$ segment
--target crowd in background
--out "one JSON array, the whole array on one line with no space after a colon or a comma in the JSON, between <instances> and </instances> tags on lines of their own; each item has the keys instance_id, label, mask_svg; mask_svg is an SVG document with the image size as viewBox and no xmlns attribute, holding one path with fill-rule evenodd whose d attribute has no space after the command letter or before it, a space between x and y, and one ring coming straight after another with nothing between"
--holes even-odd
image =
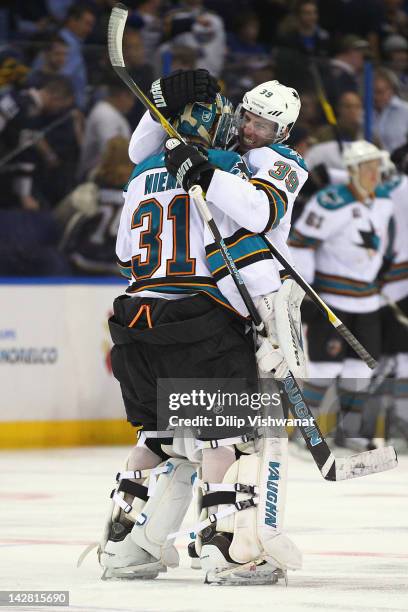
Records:
<instances>
[{"instance_id":1,"label":"crowd in background","mask_svg":"<svg viewBox=\"0 0 408 612\"><path fill-rule=\"evenodd\" d=\"M108 18L116 0L92 0L85 3L72 0L5 0L0 8L0 276L114 274L114 245L122 201L122 188L131 169L127 154L128 140L145 110L114 73L109 62L106 43ZM289 144L304 156L313 175L303 192L307 198L319 185L319 171L325 164L338 169L342 164L338 146L319 104L314 74L316 67L337 117L339 137L345 142L366 136L391 153L403 169L408 154L408 0L126 0L129 11L123 42L124 59L131 76L145 92L154 79L178 69L206 68L220 80L223 92L237 105L245 92L258 84L275 78L299 90L303 107Z\"/></svg>"}]
</instances>

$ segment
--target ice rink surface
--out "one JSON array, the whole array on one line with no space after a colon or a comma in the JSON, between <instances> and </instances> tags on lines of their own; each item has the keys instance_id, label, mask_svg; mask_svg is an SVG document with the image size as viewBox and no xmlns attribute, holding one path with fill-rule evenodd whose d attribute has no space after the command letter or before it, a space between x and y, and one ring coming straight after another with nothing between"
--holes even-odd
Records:
<instances>
[{"instance_id":1,"label":"ice rink surface","mask_svg":"<svg viewBox=\"0 0 408 612\"><path fill-rule=\"evenodd\" d=\"M70 590L70 610L78 612L162 612L236 612L349 611L363 612L408 610L408 456L400 457L400 464L395 470L345 482L329 483L323 480L313 463L294 457L290 458L286 524L288 532L304 554L303 570L289 573L289 585L230 587L203 585L201 571L190 569L185 549L186 541L178 541L183 562L180 567L153 581L100 581L101 570L93 550L80 568L75 567L78 557L88 544L99 539L116 473L122 466L127 451L124 447L94 448L0 453L1 477L0 590ZM0 608L0 610L65 610L61 607L50 608Z\"/></svg>"}]
</instances>

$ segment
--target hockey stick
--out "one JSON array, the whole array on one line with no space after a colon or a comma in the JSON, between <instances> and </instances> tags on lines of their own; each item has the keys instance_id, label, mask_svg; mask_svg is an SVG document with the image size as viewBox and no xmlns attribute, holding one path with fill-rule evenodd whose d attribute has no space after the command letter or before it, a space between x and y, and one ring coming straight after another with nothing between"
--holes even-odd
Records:
<instances>
[{"instance_id":1,"label":"hockey stick","mask_svg":"<svg viewBox=\"0 0 408 612\"><path fill-rule=\"evenodd\" d=\"M313 301L320 310L324 313L328 320L335 328L338 332L350 346L358 355L371 369L375 369L378 365L376 361L368 352L352 333L342 322L300 274L283 256L277 248L267 239L268 245L270 250L274 256L299 285L303 288L305 292Z\"/></svg>"},{"instance_id":2,"label":"hockey stick","mask_svg":"<svg viewBox=\"0 0 408 612\"><path fill-rule=\"evenodd\" d=\"M160 122L165 131L171 136L185 143L185 141L177 131L165 118L156 107L134 82L127 72L124 61L122 51L122 39L128 13L127 8L121 4L117 4L113 9L109 20L108 31L108 46L110 61L117 74L138 98L142 103ZM248 310L258 332L262 334L265 328L264 324L251 299L248 291L224 241L213 219L209 209L203 198L199 205L199 210L213 237L214 241L217 245L228 269L244 300L245 304L248 304Z\"/></svg>"},{"instance_id":3,"label":"hockey stick","mask_svg":"<svg viewBox=\"0 0 408 612\"><path fill-rule=\"evenodd\" d=\"M310 69L313 79L317 96L327 122L331 127L341 155L343 152L343 143L341 139L335 114L333 108L328 100L321 76L315 60L311 60Z\"/></svg>"},{"instance_id":4,"label":"hockey stick","mask_svg":"<svg viewBox=\"0 0 408 612\"><path fill-rule=\"evenodd\" d=\"M404 313L397 303L391 300L386 294L382 293L381 292L381 296L386 302L391 309L395 317L400 324L406 328L408 328L408 318Z\"/></svg>"},{"instance_id":5,"label":"hockey stick","mask_svg":"<svg viewBox=\"0 0 408 612\"><path fill-rule=\"evenodd\" d=\"M127 72L122 53L122 39L128 13L127 8L122 4L117 4L113 9L109 20L108 31L108 47L110 60L114 69L118 75L142 103L158 120L169 135L185 142L183 138L165 118L138 86L134 82ZM376 362L348 329L328 307L301 276L290 265L283 256L271 243L270 248L275 257L300 285L327 317L330 322L363 360L373 369L376 367ZM227 266L227 260L233 263L233 268L231 273L243 289L244 293L249 294L222 238L213 220L206 203L205 218L212 220L209 225L211 233L215 232L217 236L213 235L215 241ZM257 312L249 306L248 310L259 331L264 328Z\"/></svg>"},{"instance_id":6,"label":"hockey stick","mask_svg":"<svg viewBox=\"0 0 408 612\"><path fill-rule=\"evenodd\" d=\"M301 428L301 432L312 455L324 478L328 480L338 480L360 476L390 469L397 464L394 448L380 449L338 460L337 467L335 457L331 452L317 425L307 428ZM113 66L120 77L143 103L160 121L165 130L170 126L168 133L184 142L178 133L174 130L157 109L136 85L127 73L122 54L122 38L127 16L127 9L122 5L117 5L112 11L109 23L108 34L109 55ZM213 219L202 193L201 187L193 186L189 194L209 228L216 243L219 248L226 265L256 327L258 332L262 333L265 328L263 322L229 251ZM313 422L313 416L294 380L294 376L289 373L283 384L289 401L296 400L292 407L296 414ZM383 450L387 451L384 456Z\"/></svg>"},{"instance_id":7,"label":"hockey stick","mask_svg":"<svg viewBox=\"0 0 408 612\"><path fill-rule=\"evenodd\" d=\"M278 382L281 392L285 397L292 413L301 423L304 418L314 425L305 426L301 424L299 428L310 452L323 477L330 481L345 480L391 469L397 466L397 460L395 451L392 446L361 453L347 457L336 459L323 436L304 397L302 392L292 373L288 371L286 377ZM214 228L219 233L206 203L200 186L194 185L189 191L189 195L198 209L204 220L210 228L212 233ZM236 266L232 258L226 258L225 263L249 312L255 312L257 317L256 322L261 319L256 307L244 283L239 283L233 271Z\"/></svg>"}]
</instances>

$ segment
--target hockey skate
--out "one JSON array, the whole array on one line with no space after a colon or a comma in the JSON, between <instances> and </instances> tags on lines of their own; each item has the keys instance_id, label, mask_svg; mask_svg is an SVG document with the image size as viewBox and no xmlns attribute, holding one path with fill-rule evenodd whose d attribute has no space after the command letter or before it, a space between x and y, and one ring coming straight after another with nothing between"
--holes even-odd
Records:
<instances>
[{"instance_id":1,"label":"hockey skate","mask_svg":"<svg viewBox=\"0 0 408 612\"><path fill-rule=\"evenodd\" d=\"M211 568L206 570L205 584L220 585L259 585L276 584L278 580L283 578L287 584L286 572L277 567L263 556L246 563L240 564L233 562L228 553L228 549L231 543L232 538L232 534L223 532L216 532L213 527L208 527L202 535L202 548L200 560L203 568L205 569L209 559L211 558ZM217 565L214 568L214 561L215 557Z\"/></svg>"}]
</instances>

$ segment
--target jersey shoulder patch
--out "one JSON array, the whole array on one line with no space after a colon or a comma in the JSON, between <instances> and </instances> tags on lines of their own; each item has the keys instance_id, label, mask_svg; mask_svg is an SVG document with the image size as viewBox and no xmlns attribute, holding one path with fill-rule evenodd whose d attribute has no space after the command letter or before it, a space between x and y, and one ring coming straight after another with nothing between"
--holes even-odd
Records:
<instances>
[{"instance_id":1,"label":"jersey shoulder patch","mask_svg":"<svg viewBox=\"0 0 408 612\"><path fill-rule=\"evenodd\" d=\"M240 155L232 151L226 151L215 149L208 149L208 159L211 164L224 171L234 174L244 176L249 178L251 174L245 162Z\"/></svg>"},{"instance_id":2,"label":"jersey shoulder patch","mask_svg":"<svg viewBox=\"0 0 408 612\"><path fill-rule=\"evenodd\" d=\"M355 202L355 198L347 187L346 185L332 185L318 192L316 199L319 205L328 210L337 210Z\"/></svg>"},{"instance_id":3,"label":"jersey shoulder patch","mask_svg":"<svg viewBox=\"0 0 408 612\"><path fill-rule=\"evenodd\" d=\"M302 169L308 172L307 166L302 156L294 150L288 146L283 144L272 144L267 147L276 152L279 155L297 163Z\"/></svg>"},{"instance_id":4,"label":"jersey shoulder patch","mask_svg":"<svg viewBox=\"0 0 408 612\"><path fill-rule=\"evenodd\" d=\"M136 165L130 176L129 180L124 188L124 191L127 191L130 184L132 180L144 172L150 170L165 167L164 152L159 154L153 155L147 158L143 161Z\"/></svg>"}]
</instances>

